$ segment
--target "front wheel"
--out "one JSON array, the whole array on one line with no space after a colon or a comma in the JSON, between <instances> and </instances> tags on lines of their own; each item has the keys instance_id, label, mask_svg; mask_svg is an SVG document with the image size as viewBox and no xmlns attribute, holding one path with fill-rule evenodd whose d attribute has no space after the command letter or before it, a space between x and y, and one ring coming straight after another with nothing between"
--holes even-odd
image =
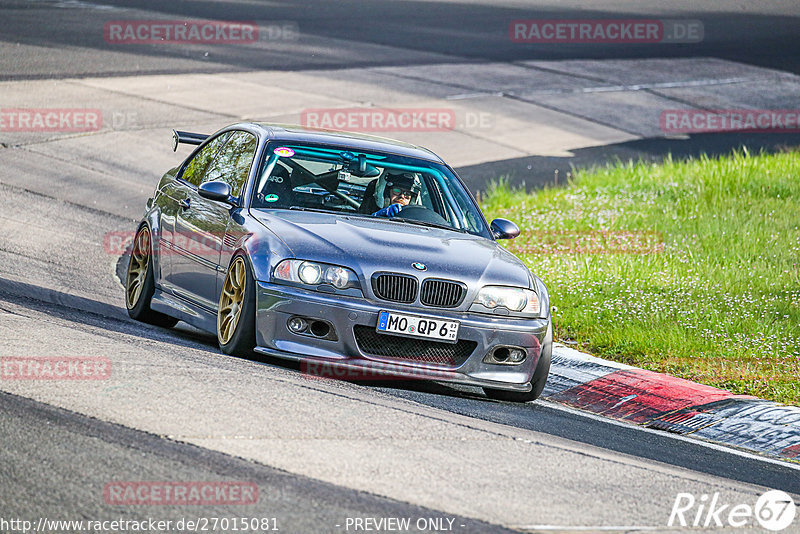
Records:
<instances>
[{"instance_id":1,"label":"front wheel","mask_svg":"<svg viewBox=\"0 0 800 534\"><path fill-rule=\"evenodd\" d=\"M542 345L540 357L530 383L532 386L531 390L527 392L518 392L488 388L484 388L485 393L490 399L514 402L527 402L536 400L541 394L545 386L547 378L549 374L552 352L552 322L549 326Z\"/></svg>"},{"instance_id":2,"label":"front wheel","mask_svg":"<svg viewBox=\"0 0 800 534\"><path fill-rule=\"evenodd\" d=\"M159 326L168 327L175 326L179 320L152 310L150 305L155 289L152 258L151 233L147 225L143 225L138 231L134 239L126 277L126 306L129 316L136 320Z\"/></svg>"},{"instance_id":3,"label":"front wheel","mask_svg":"<svg viewBox=\"0 0 800 534\"><path fill-rule=\"evenodd\" d=\"M243 256L239 255L232 260L226 275L219 301L217 323L217 334L220 347L223 352L231 355L246 356L251 354L256 344L255 333L255 283L248 263Z\"/></svg>"}]
</instances>

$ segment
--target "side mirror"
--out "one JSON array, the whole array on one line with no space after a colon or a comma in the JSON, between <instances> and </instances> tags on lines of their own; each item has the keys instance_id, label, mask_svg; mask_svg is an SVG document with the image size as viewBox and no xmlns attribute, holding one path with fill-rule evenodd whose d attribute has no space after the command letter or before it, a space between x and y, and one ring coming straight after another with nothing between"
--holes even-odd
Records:
<instances>
[{"instance_id":1,"label":"side mirror","mask_svg":"<svg viewBox=\"0 0 800 534\"><path fill-rule=\"evenodd\" d=\"M214 201L227 203L233 205L235 205L236 200L231 196L231 188L229 184L219 181L213 181L201 184L198 188L198 194L202 197Z\"/></svg>"},{"instance_id":2,"label":"side mirror","mask_svg":"<svg viewBox=\"0 0 800 534\"><path fill-rule=\"evenodd\" d=\"M495 239L512 239L516 237L520 234L520 228L513 222L502 218L498 218L491 221L490 228Z\"/></svg>"}]
</instances>

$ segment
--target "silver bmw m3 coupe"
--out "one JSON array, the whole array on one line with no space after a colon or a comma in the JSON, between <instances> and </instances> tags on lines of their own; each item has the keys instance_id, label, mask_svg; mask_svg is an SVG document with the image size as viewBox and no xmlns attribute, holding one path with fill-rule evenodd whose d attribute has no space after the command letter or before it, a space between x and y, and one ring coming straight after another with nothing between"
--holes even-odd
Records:
<instances>
[{"instance_id":1,"label":"silver bmw m3 coupe","mask_svg":"<svg viewBox=\"0 0 800 534\"><path fill-rule=\"evenodd\" d=\"M174 149L180 142L198 146L188 158L161 178L134 237L126 281L126 305L131 318L169 327L181 320L216 335L223 353L240 355L259 354L297 360L308 374L359 379L394 377L463 383L482 387L490 398L525 402L539 397L551 367L552 331L548 294L544 285L521 261L497 243L520 234L516 224L500 218L488 224L471 194L447 164L427 149L382 138L280 125L239 123L209 135L174 131Z\"/></svg>"}]
</instances>

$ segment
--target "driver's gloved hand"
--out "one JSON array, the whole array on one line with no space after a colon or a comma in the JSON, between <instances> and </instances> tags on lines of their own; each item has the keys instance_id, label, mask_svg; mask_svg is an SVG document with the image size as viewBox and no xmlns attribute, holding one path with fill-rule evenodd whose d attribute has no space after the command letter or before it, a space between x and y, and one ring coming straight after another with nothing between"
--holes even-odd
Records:
<instances>
[{"instance_id":1,"label":"driver's gloved hand","mask_svg":"<svg viewBox=\"0 0 800 534\"><path fill-rule=\"evenodd\" d=\"M400 213L401 209L402 209L402 205L398 203L394 203L374 213L373 212L373 216L386 217L393 217Z\"/></svg>"}]
</instances>

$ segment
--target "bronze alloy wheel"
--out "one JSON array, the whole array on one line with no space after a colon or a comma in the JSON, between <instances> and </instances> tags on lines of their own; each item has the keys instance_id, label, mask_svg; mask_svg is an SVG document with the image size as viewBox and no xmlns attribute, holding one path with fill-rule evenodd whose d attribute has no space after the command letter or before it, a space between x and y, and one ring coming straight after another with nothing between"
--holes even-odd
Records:
<instances>
[{"instance_id":1,"label":"bronze alloy wheel","mask_svg":"<svg viewBox=\"0 0 800 534\"><path fill-rule=\"evenodd\" d=\"M233 337L242 314L246 288L247 271L244 259L238 256L230 266L223 287L220 299L217 323L218 338L221 345L227 345Z\"/></svg>"},{"instance_id":2,"label":"bronze alloy wheel","mask_svg":"<svg viewBox=\"0 0 800 534\"><path fill-rule=\"evenodd\" d=\"M126 303L128 308L131 309L135 307L139 301L144 287L151 255L151 235L149 229L144 225L137 234L134 243L128 268L126 287Z\"/></svg>"},{"instance_id":3,"label":"bronze alloy wheel","mask_svg":"<svg viewBox=\"0 0 800 534\"><path fill-rule=\"evenodd\" d=\"M150 306L156 289L154 278L154 266L152 245L152 235L150 229L147 225L142 225L136 234L132 245L125 284L125 295L126 305L129 316L136 320L163 327L172 327L178 322L177 318L152 310Z\"/></svg>"}]
</instances>

